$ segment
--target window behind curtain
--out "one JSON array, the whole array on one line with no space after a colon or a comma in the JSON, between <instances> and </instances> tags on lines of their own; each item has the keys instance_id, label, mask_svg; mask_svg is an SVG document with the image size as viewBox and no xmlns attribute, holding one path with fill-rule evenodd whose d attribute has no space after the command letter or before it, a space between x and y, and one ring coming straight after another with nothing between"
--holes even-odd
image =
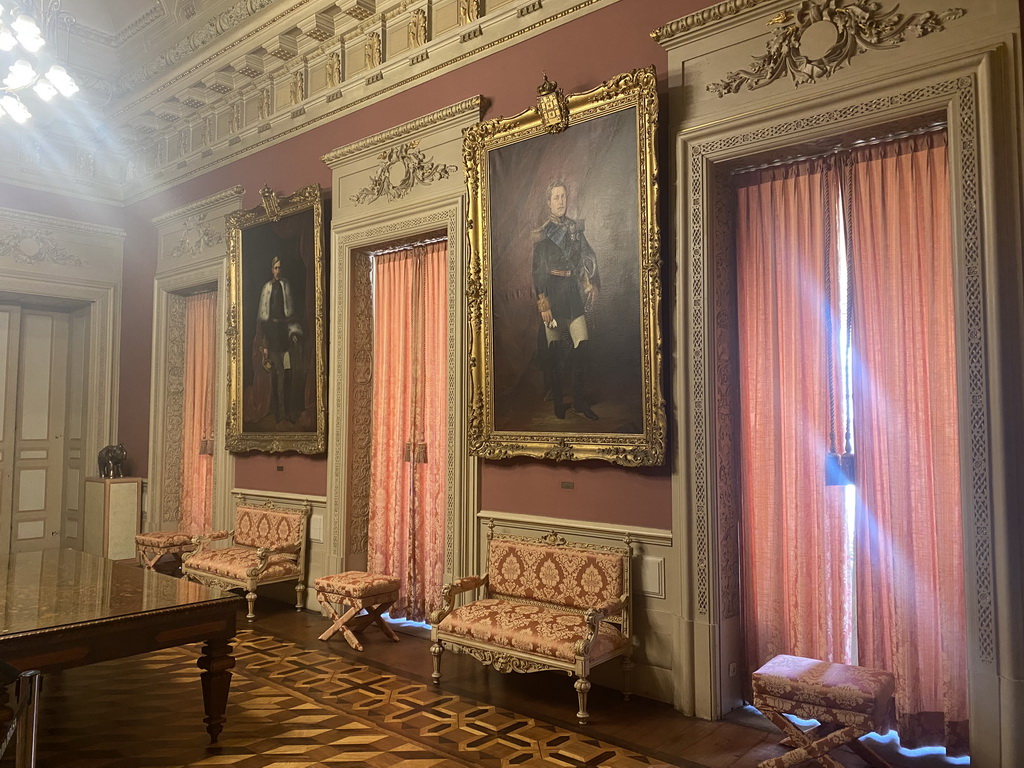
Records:
<instances>
[{"instance_id":1,"label":"window behind curtain","mask_svg":"<svg viewBox=\"0 0 1024 768\"><path fill-rule=\"evenodd\" d=\"M963 588L951 245L945 133L934 132L746 174L736 180L738 301L744 621L748 665L752 670L779 652L883 668L895 673L898 728L904 746L944 745L955 755L967 750L966 629ZM826 483L826 459L850 424L857 450L853 531L843 503L844 486ZM837 322L847 302L836 279L850 275L852 323ZM848 340L851 377L839 376ZM848 396L836 397L849 380ZM845 250L849 272L839 259Z\"/></svg>"}]
</instances>

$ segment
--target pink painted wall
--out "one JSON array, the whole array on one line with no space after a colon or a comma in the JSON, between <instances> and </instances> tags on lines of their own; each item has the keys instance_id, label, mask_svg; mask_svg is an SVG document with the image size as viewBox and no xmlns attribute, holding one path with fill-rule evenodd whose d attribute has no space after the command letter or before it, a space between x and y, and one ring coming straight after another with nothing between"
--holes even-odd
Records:
<instances>
[{"instance_id":1,"label":"pink painted wall","mask_svg":"<svg viewBox=\"0 0 1024 768\"><path fill-rule=\"evenodd\" d=\"M666 467L624 468L596 461L578 462L542 462L524 459L485 461L481 469L480 508L487 511L499 511L598 523L627 524L631 527L670 529L671 477Z\"/></svg>"},{"instance_id":2,"label":"pink painted wall","mask_svg":"<svg viewBox=\"0 0 1024 768\"><path fill-rule=\"evenodd\" d=\"M664 100L667 56L648 34L655 28L707 5L697 0L623 0L617 3L463 67L442 74L403 93L361 109L287 141L186 182L129 208L126 219L127 238L121 353L120 435L141 469L146 467L152 323L152 293L155 270L155 233L149 221L161 213L239 184L246 189L244 207L259 205L258 190L265 184L284 194L316 181L329 190L330 171L319 159L327 152L475 95L483 95L491 105L486 117L515 114L536 103L536 87L546 72L567 93L586 90L621 72L655 64ZM593 461L571 466L528 461L485 462L481 470L482 505L485 509L665 528L671 527L670 469L628 470ZM236 486L260 490L326 494L327 459L290 455L280 456L242 455L236 461ZM560 479L568 477L575 483L575 491L558 491Z\"/></svg>"}]
</instances>

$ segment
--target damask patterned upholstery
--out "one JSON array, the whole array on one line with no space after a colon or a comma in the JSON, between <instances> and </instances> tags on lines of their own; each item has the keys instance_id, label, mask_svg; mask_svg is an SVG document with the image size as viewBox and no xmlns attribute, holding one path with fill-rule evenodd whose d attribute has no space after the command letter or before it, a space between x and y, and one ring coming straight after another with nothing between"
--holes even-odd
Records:
<instances>
[{"instance_id":1,"label":"damask patterned upholstery","mask_svg":"<svg viewBox=\"0 0 1024 768\"><path fill-rule=\"evenodd\" d=\"M260 567L260 560L256 549L236 546L215 550L208 550L197 554L189 560L190 568L233 579L244 580L250 575L249 571ZM265 568L259 574L265 579L277 580L298 576L298 565L295 554L270 554Z\"/></svg>"},{"instance_id":2,"label":"damask patterned upholstery","mask_svg":"<svg viewBox=\"0 0 1024 768\"><path fill-rule=\"evenodd\" d=\"M579 704L578 721L585 725L589 716L586 706L590 668L613 658L621 656L625 673L631 666L629 549L570 544L554 533L540 539L495 535L492 528L488 537L488 575L464 577L444 588L445 608L431 614L435 683L440 683L440 660L445 647L463 650L500 672L565 671L575 675ZM485 595L456 609L456 595L484 587ZM628 678L623 688L628 692Z\"/></svg>"},{"instance_id":3,"label":"damask patterned upholstery","mask_svg":"<svg viewBox=\"0 0 1024 768\"><path fill-rule=\"evenodd\" d=\"M297 552L302 545L305 519L290 510L265 508L248 506L238 506L236 510L234 537L235 544L247 547L264 547L280 552Z\"/></svg>"},{"instance_id":4,"label":"damask patterned upholstery","mask_svg":"<svg viewBox=\"0 0 1024 768\"><path fill-rule=\"evenodd\" d=\"M136 544L151 547L171 547L187 545L191 545L191 535L176 531L155 531L151 532L137 534L135 537Z\"/></svg>"},{"instance_id":5,"label":"damask patterned upholstery","mask_svg":"<svg viewBox=\"0 0 1024 768\"><path fill-rule=\"evenodd\" d=\"M360 651L364 649L354 634L371 625L377 625L391 641L398 642L398 637L382 618L382 614L398 599L400 581L391 575L351 571L320 577L315 580L318 601L324 613L334 619L334 623L318 639L325 641L340 631L351 647ZM345 608L344 614L339 614L335 604Z\"/></svg>"},{"instance_id":6,"label":"damask patterned upholstery","mask_svg":"<svg viewBox=\"0 0 1024 768\"><path fill-rule=\"evenodd\" d=\"M752 676L754 704L758 709L765 707L809 719L859 726L870 732L886 733L890 730L895 679L893 675L885 671L780 654L760 668Z\"/></svg>"},{"instance_id":7,"label":"damask patterned upholstery","mask_svg":"<svg viewBox=\"0 0 1024 768\"><path fill-rule=\"evenodd\" d=\"M182 571L186 577L207 585L228 589L245 589L249 608L247 618L253 621L257 585L295 580L296 610L304 608L306 564L306 535L310 508L294 509L276 507L269 503L263 506L238 503L235 512L235 528L231 531L196 537L199 547L183 555ZM231 538L230 546L217 548L213 541Z\"/></svg>"},{"instance_id":8,"label":"damask patterned upholstery","mask_svg":"<svg viewBox=\"0 0 1024 768\"><path fill-rule=\"evenodd\" d=\"M884 767L884 761L859 742L860 737L872 732L887 733L893 724L894 676L886 671L779 654L752 674L753 704L790 737L790 741L797 749L785 755L763 761L758 768L780 768L814 758L824 765L839 765L824 753L847 743L870 764ZM785 714L840 727L815 742L787 718Z\"/></svg>"},{"instance_id":9,"label":"damask patterned upholstery","mask_svg":"<svg viewBox=\"0 0 1024 768\"><path fill-rule=\"evenodd\" d=\"M136 553L142 567L151 568L165 555L177 556L180 565L180 555L193 550L196 546L192 541L192 535L188 533L179 531L152 531L135 535Z\"/></svg>"},{"instance_id":10,"label":"damask patterned upholstery","mask_svg":"<svg viewBox=\"0 0 1024 768\"><path fill-rule=\"evenodd\" d=\"M517 541L496 538L492 540L488 555L490 593L558 604L582 610L616 602L623 593L623 572L620 554L565 547L556 548L541 542Z\"/></svg>"},{"instance_id":11,"label":"damask patterned upholstery","mask_svg":"<svg viewBox=\"0 0 1024 768\"><path fill-rule=\"evenodd\" d=\"M628 641L614 625L604 622L599 625L598 633L588 651L581 648L582 639L587 636L588 626L583 614L566 612L544 606L519 603L501 599L492 598L479 600L456 609L441 622L440 628L455 635L470 638L490 644L505 646L509 649L548 656L571 663L584 652L591 659L601 658L623 650Z\"/></svg>"},{"instance_id":12,"label":"damask patterned upholstery","mask_svg":"<svg viewBox=\"0 0 1024 768\"><path fill-rule=\"evenodd\" d=\"M342 573L320 577L315 580L315 586L317 591L350 598L359 599L369 598L398 591L399 585L399 580L389 575L378 574L356 571L350 571Z\"/></svg>"}]
</instances>

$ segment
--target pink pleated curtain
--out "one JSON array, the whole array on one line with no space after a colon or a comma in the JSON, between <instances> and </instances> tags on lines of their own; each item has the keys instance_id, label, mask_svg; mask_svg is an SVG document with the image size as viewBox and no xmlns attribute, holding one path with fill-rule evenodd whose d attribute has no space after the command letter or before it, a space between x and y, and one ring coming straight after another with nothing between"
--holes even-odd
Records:
<instances>
[{"instance_id":1,"label":"pink pleated curtain","mask_svg":"<svg viewBox=\"0 0 1024 768\"><path fill-rule=\"evenodd\" d=\"M898 729L905 747L945 744L951 754L966 754L968 741L967 662L954 320L952 254L946 133L934 133L855 151L851 159L850 203L854 262L854 333L859 361L853 368L853 400L871 405L854 409L858 467L857 551L858 641L861 663L893 671L899 682L896 694Z\"/></svg>"},{"instance_id":2,"label":"pink pleated curtain","mask_svg":"<svg viewBox=\"0 0 1024 768\"><path fill-rule=\"evenodd\" d=\"M745 630L748 666L751 671L779 652L845 663L852 661L853 605L849 528L843 509L843 489L824 484L823 470L830 429L827 356L830 340L826 330L825 253L834 261L835 248L827 205L832 189L829 166L821 159L748 173L737 186L737 281L739 338L741 485Z\"/></svg>"},{"instance_id":3,"label":"pink pleated curtain","mask_svg":"<svg viewBox=\"0 0 1024 768\"><path fill-rule=\"evenodd\" d=\"M937 132L743 175L737 182L737 243L744 616L747 662L752 670L779 652L888 669L896 675L897 726L903 746L945 745L949 754L966 754L968 746L967 670L954 335L952 250L945 133ZM838 237L848 246L852 269L852 392L857 504L853 531L844 523L840 486L824 485L824 459L833 433L843 434L849 414L829 383L828 353L838 350L839 309L835 287Z\"/></svg>"},{"instance_id":4,"label":"pink pleated curtain","mask_svg":"<svg viewBox=\"0 0 1024 768\"><path fill-rule=\"evenodd\" d=\"M439 606L443 575L447 453L447 244L441 241L374 257L374 340L372 444L368 570L395 575L401 582L400 594L389 614L424 622L430 611Z\"/></svg>"},{"instance_id":5,"label":"pink pleated curtain","mask_svg":"<svg viewBox=\"0 0 1024 768\"><path fill-rule=\"evenodd\" d=\"M186 297L184 382L183 444L181 474L181 490L180 529L190 533L208 532L212 526L212 493L215 396L217 324L216 320L217 298L215 293L207 292Z\"/></svg>"}]
</instances>

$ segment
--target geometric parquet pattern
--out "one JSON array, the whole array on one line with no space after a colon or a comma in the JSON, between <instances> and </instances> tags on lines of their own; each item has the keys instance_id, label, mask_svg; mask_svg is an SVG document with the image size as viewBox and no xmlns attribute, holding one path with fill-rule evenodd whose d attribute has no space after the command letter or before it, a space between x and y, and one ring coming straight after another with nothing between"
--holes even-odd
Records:
<instances>
[{"instance_id":1,"label":"geometric parquet pattern","mask_svg":"<svg viewBox=\"0 0 1024 768\"><path fill-rule=\"evenodd\" d=\"M448 768L478 766L493 768L629 768L670 764L521 715L472 700L337 656L306 648L251 630L242 630L236 639L234 668L225 727L217 745L210 746L204 729L197 647L173 648L142 656L77 668L44 677L39 745L39 768L160 768L194 766L253 768L310 768L314 766L365 766L369 768ZM0 765L12 765L7 757Z\"/></svg>"}]
</instances>

